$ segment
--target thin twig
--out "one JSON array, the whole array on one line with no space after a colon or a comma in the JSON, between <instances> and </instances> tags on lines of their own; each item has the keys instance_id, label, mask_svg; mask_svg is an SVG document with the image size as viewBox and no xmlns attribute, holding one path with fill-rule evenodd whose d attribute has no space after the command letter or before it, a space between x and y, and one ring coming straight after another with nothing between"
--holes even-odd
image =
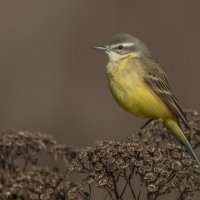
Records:
<instances>
[{"instance_id":1,"label":"thin twig","mask_svg":"<svg viewBox=\"0 0 200 200\"><path fill-rule=\"evenodd\" d=\"M114 177L112 177L113 187L114 185L114 190L113 191L117 200L120 200L120 198L117 187L116 182Z\"/></svg>"}]
</instances>

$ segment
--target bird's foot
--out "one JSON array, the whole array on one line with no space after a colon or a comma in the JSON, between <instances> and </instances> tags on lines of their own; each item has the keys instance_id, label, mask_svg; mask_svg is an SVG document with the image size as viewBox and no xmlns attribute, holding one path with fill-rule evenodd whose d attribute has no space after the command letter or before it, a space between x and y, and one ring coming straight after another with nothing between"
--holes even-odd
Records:
<instances>
[{"instance_id":1,"label":"bird's foot","mask_svg":"<svg viewBox=\"0 0 200 200\"><path fill-rule=\"evenodd\" d=\"M135 139L136 136L140 133L142 133L142 131L147 125L153 121L153 119L150 119L142 125L134 134L127 138L121 143L124 144L130 141Z\"/></svg>"}]
</instances>

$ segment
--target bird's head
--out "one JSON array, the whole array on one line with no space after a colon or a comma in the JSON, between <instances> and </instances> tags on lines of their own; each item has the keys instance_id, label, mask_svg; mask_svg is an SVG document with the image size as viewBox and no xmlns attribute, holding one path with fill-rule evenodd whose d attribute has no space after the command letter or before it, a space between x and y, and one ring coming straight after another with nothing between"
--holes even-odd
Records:
<instances>
[{"instance_id":1,"label":"bird's head","mask_svg":"<svg viewBox=\"0 0 200 200\"><path fill-rule=\"evenodd\" d=\"M142 56L148 57L150 56L150 52L146 45L140 40L137 38L125 33L121 33L116 35L110 40L110 42L104 46L98 46L94 48L105 51L108 55L110 60L119 60L128 56L139 57L144 57Z\"/></svg>"}]
</instances>

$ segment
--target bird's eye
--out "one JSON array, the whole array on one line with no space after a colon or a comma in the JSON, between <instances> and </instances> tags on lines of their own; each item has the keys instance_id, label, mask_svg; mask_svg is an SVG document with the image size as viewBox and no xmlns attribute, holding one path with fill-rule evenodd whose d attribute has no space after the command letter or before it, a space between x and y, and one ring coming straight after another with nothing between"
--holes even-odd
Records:
<instances>
[{"instance_id":1,"label":"bird's eye","mask_svg":"<svg viewBox=\"0 0 200 200\"><path fill-rule=\"evenodd\" d=\"M123 45L119 45L117 48L119 49L117 50L122 50L123 49Z\"/></svg>"}]
</instances>

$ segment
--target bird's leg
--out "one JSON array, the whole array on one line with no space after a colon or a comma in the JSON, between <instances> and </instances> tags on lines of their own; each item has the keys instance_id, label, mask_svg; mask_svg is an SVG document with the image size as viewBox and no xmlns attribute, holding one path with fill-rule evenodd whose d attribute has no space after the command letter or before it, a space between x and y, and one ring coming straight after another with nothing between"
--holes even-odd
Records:
<instances>
[{"instance_id":1,"label":"bird's leg","mask_svg":"<svg viewBox=\"0 0 200 200\"><path fill-rule=\"evenodd\" d=\"M139 133L150 123L154 120L152 119L150 119L144 123L135 133L122 142L122 143L126 143L128 141L132 139Z\"/></svg>"}]
</instances>

